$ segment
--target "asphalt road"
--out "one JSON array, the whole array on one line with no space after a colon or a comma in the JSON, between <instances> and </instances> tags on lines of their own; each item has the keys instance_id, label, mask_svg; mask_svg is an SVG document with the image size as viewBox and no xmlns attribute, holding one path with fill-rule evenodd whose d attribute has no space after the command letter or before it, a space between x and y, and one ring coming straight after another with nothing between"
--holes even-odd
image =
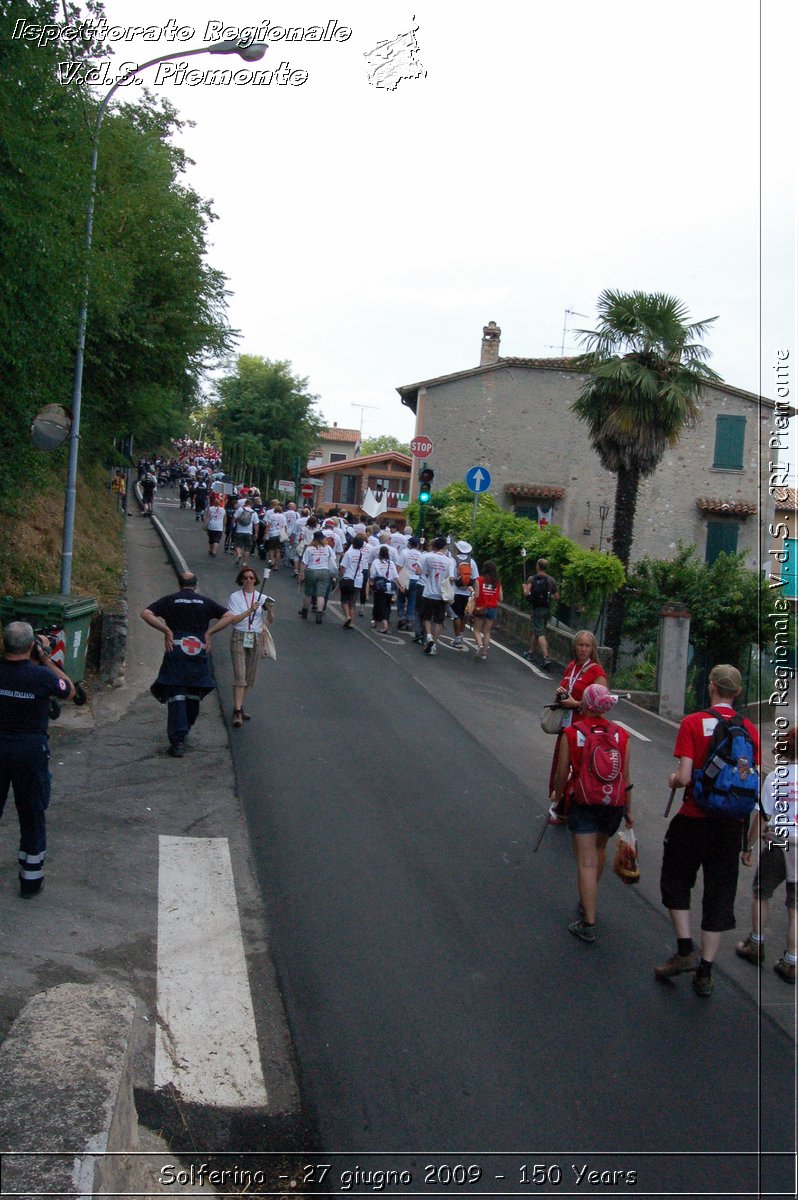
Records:
<instances>
[{"instance_id":1,"label":"asphalt road","mask_svg":"<svg viewBox=\"0 0 798 1200\"><path fill-rule=\"evenodd\" d=\"M480 1179L458 1189L485 1194L504 1170L521 1191L543 1192L522 1173L536 1163L565 1173L551 1194L580 1194L585 1191L720 1195L794 1194L794 1043L734 979L748 964L725 963L710 1001L695 997L687 977L662 986L651 969L674 949L670 926L655 896L660 848L651 840L644 862L646 887L626 889L608 872L599 896L599 938L587 947L566 932L575 907L575 873L567 836L551 829L537 856L531 847L544 807L550 746L536 720L552 686L515 657L495 649L486 663L447 649L431 659L401 635L388 639L372 634L367 614L354 633L343 633L334 605L322 626L299 621L297 590L288 573L272 574L267 589L276 599L277 663L263 662L247 725L232 735L238 787L247 815L272 948L299 1065L303 1100L324 1147L366 1167L376 1151L414 1174L409 1190L427 1191L446 1181L423 1173L433 1154L461 1153L460 1163L479 1163ZM632 737L638 809L660 836L674 729L626 704L615 713L643 736ZM189 514L164 505L159 508L206 592L223 600L233 587L233 559L208 560L203 537ZM636 1182L578 1179L582 1165L637 1172ZM228 656L216 650L216 674L223 695L231 696ZM741 885L739 923L747 923L747 897Z\"/></svg>"}]
</instances>

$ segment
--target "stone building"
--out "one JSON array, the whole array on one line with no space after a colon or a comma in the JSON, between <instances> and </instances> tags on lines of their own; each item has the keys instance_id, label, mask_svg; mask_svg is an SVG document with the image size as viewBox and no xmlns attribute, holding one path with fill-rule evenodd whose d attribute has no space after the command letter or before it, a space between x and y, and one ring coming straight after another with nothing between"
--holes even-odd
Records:
<instances>
[{"instance_id":1,"label":"stone building","mask_svg":"<svg viewBox=\"0 0 798 1200\"><path fill-rule=\"evenodd\" d=\"M501 329L492 321L483 330L480 365L397 388L402 401L416 416L415 435L426 434L435 445L428 464L435 469L435 489L463 480L468 469L476 465L489 469L492 479L490 491L501 506L522 515L556 524L566 536L585 547L610 548L616 477L602 468L585 426L569 411L587 377L573 368L574 359L499 357ZM759 513L767 513L767 480L759 469L760 436L766 434L774 406L769 400L726 384L706 386L699 401L700 419L663 458L655 473L640 483L632 558L670 556L679 541L695 545L698 554L710 561L721 551L744 551L752 567L758 567L765 557ZM417 496L418 462L413 460L410 496Z\"/></svg>"}]
</instances>

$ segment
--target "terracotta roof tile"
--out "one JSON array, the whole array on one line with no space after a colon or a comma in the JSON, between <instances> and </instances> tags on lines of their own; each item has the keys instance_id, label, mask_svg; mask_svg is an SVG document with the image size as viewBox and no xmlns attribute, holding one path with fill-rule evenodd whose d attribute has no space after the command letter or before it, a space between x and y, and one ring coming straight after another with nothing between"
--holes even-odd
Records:
<instances>
[{"instance_id":1,"label":"terracotta roof tile","mask_svg":"<svg viewBox=\"0 0 798 1200\"><path fill-rule=\"evenodd\" d=\"M563 499L566 495L566 489L556 485L536 485L528 483L506 483L504 492L509 496L529 498Z\"/></svg>"},{"instance_id":2,"label":"terracotta roof tile","mask_svg":"<svg viewBox=\"0 0 798 1200\"><path fill-rule=\"evenodd\" d=\"M743 516L754 515L758 511L756 503L707 497L700 497L696 501L698 508L704 512L725 515L732 515Z\"/></svg>"},{"instance_id":3,"label":"terracotta roof tile","mask_svg":"<svg viewBox=\"0 0 798 1200\"><path fill-rule=\"evenodd\" d=\"M322 430L320 436L323 441L358 442L361 438L360 431L356 429L347 429L336 427L330 427Z\"/></svg>"},{"instance_id":4,"label":"terracotta roof tile","mask_svg":"<svg viewBox=\"0 0 798 1200\"><path fill-rule=\"evenodd\" d=\"M773 494L777 511L785 511L789 512L798 510L798 489L794 488L779 487L774 489Z\"/></svg>"}]
</instances>

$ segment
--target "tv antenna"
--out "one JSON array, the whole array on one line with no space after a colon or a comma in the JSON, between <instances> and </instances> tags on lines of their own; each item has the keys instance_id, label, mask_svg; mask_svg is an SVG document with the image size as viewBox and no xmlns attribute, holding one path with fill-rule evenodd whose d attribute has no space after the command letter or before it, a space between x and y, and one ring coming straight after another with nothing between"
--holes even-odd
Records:
<instances>
[{"instance_id":1,"label":"tv antenna","mask_svg":"<svg viewBox=\"0 0 798 1200\"><path fill-rule=\"evenodd\" d=\"M359 432L360 436L360 440L362 440L363 424L364 417L362 412L366 409L377 410L378 406L375 406L359 404L353 402L350 406L358 408L361 410L360 427Z\"/></svg>"},{"instance_id":2,"label":"tv antenna","mask_svg":"<svg viewBox=\"0 0 798 1200\"><path fill-rule=\"evenodd\" d=\"M564 311L564 317L562 335L562 339L560 347L560 353L561 357L564 357L565 345L567 333L567 317L570 315L576 315L587 318L589 315L566 308ZM552 344L548 344L546 348L558 348Z\"/></svg>"}]
</instances>

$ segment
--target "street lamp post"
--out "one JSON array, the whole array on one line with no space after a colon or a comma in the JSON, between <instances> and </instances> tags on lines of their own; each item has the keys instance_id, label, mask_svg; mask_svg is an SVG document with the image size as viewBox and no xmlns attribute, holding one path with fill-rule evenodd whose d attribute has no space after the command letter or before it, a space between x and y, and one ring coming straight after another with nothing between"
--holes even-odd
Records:
<instances>
[{"instance_id":1,"label":"street lamp post","mask_svg":"<svg viewBox=\"0 0 798 1200\"><path fill-rule=\"evenodd\" d=\"M83 374L89 291L89 265L92 239L100 129L110 101L117 89L146 69L174 59L204 54L237 54L247 62L262 59L268 47L257 43L243 47L236 41L224 41L213 45L204 46L191 50L184 50L155 58L137 66L120 77L108 91L99 106L95 123L92 142L89 194L86 210L84 240L84 284L79 318L73 382L71 430L70 434L65 501L60 590L63 595L70 595L73 557L78 452L79 446Z\"/></svg>"},{"instance_id":2,"label":"street lamp post","mask_svg":"<svg viewBox=\"0 0 798 1200\"><path fill-rule=\"evenodd\" d=\"M599 505L600 528L599 549L602 553L604 548L603 542L604 540L604 530L605 522L609 512L609 505L605 503Z\"/></svg>"}]
</instances>

